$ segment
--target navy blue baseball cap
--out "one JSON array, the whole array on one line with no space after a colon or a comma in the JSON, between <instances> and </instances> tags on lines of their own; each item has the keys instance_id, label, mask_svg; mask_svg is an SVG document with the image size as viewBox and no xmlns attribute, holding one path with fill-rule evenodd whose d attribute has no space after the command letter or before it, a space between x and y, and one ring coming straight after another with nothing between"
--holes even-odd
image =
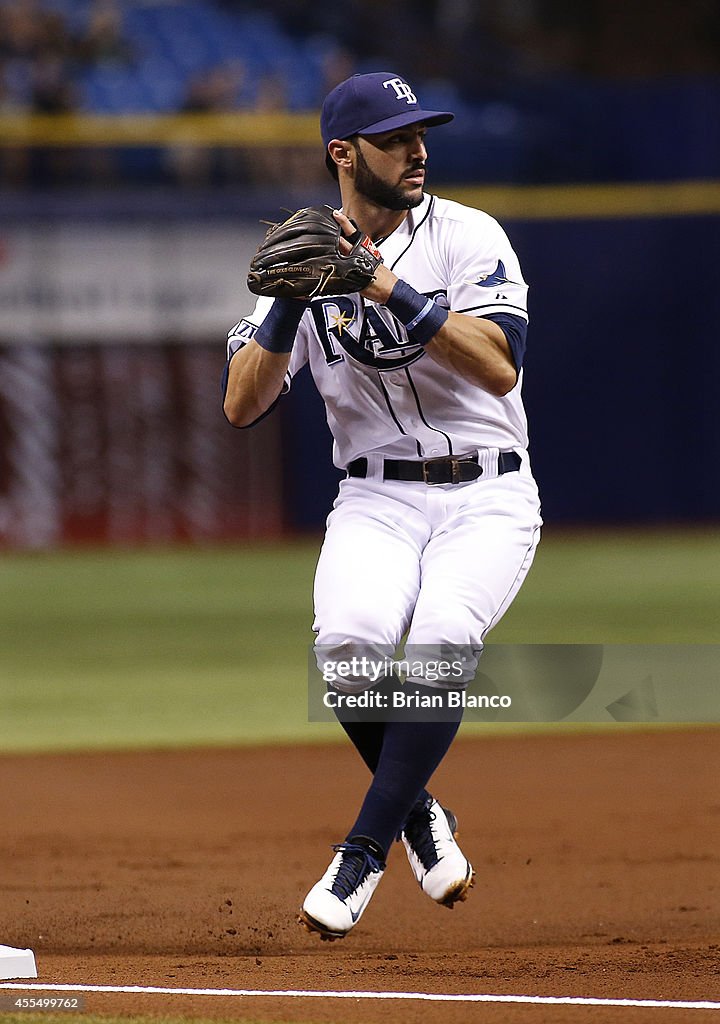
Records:
<instances>
[{"instance_id":1,"label":"navy blue baseball cap","mask_svg":"<svg viewBox=\"0 0 720 1024\"><path fill-rule=\"evenodd\" d=\"M423 109L412 88L404 78L390 71L355 75L342 82L328 94L323 104L320 121L321 134L325 148L332 139L346 139L355 134L372 134L393 130L419 121L429 126L447 123L455 117L453 113Z\"/></svg>"}]
</instances>

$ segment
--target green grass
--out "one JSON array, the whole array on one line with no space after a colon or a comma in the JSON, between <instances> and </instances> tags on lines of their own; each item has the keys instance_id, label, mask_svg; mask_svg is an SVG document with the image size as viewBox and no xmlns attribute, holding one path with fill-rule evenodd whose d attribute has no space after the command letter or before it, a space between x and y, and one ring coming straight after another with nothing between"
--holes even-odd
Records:
<instances>
[{"instance_id":1,"label":"green grass","mask_svg":"<svg viewBox=\"0 0 720 1024\"><path fill-rule=\"evenodd\" d=\"M530 576L505 619L492 634L494 641L558 643L720 643L720 528L677 531L599 531L591 535L547 532L539 548Z\"/></svg>"},{"instance_id":2,"label":"green grass","mask_svg":"<svg viewBox=\"0 0 720 1024\"><path fill-rule=\"evenodd\" d=\"M81 551L3 556L0 566L0 748L8 751L233 743L336 738L333 725L307 723L307 658L311 639L311 588L318 541L244 547L118 552ZM720 641L720 534L710 531L567 534L547 531L532 571L514 605L492 635L494 643L707 643Z\"/></svg>"},{"instance_id":3,"label":"green grass","mask_svg":"<svg viewBox=\"0 0 720 1024\"><path fill-rule=\"evenodd\" d=\"M308 593L313 564L312 548L285 545L260 549L192 550L110 553L63 553L5 558L0 586L0 745L6 749L195 743L293 737L306 721L306 653L311 640Z\"/></svg>"}]
</instances>

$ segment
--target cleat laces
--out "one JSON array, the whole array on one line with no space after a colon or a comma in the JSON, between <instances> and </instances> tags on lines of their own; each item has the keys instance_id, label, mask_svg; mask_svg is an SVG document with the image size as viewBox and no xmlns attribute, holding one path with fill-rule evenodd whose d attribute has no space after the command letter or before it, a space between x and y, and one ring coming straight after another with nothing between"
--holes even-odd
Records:
<instances>
[{"instance_id":1,"label":"cleat laces","mask_svg":"<svg viewBox=\"0 0 720 1024\"><path fill-rule=\"evenodd\" d=\"M432 823L435 819L435 813L426 807L411 816L406 823L404 830L404 834L415 853L426 869L430 869L438 863L439 859L431 827Z\"/></svg>"},{"instance_id":2,"label":"cleat laces","mask_svg":"<svg viewBox=\"0 0 720 1024\"><path fill-rule=\"evenodd\" d=\"M332 893L343 901L362 885L370 873L383 871L384 865L365 847L358 844L342 843L332 847L335 852L342 852L343 856L331 888Z\"/></svg>"}]
</instances>

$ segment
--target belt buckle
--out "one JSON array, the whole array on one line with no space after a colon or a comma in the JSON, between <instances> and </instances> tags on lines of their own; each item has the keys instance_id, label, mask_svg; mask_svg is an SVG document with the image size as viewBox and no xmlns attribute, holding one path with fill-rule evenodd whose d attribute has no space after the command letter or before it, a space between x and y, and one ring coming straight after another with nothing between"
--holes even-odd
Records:
<instances>
[{"instance_id":1,"label":"belt buckle","mask_svg":"<svg viewBox=\"0 0 720 1024\"><path fill-rule=\"evenodd\" d=\"M424 461L422 465L423 482L428 485L436 485L448 483L456 484L461 482L460 471L460 459L452 456L443 456L438 458ZM432 468L436 466L448 467L450 471L450 478L436 479L431 479Z\"/></svg>"}]
</instances>

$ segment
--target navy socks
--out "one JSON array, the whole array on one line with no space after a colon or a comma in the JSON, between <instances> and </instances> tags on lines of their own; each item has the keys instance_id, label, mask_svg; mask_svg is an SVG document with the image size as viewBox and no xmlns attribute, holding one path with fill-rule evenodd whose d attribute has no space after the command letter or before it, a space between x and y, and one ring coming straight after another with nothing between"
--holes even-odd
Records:
<instances>
[{"instance_id":1,"label":"navy socks","mask_svg":"<svg viewBox=\"0 0 720 1024\"><path fill-rule=\"evenodd\" d=\"M361 836L370 838L387 853L415 803L427 795L424 788L449 748L458 730L462 716L462 709L458 709L456 719L451 721L342 722L343 727L374 776L357 819L348 833L348 837ZM436 689L419 684L412 684L413 690L420 694L438 694Z\"/></svg>"},{"instance_id":2,"label":"navy socks","mask_svg":"<svg viewBox=\"0 0 720 1024\"><path fill-rule=\"evenodd\" d=\"M340 720L340 724L372 774L375 773L379 759L384 737L386 722L373 722Z\"/></svg>"}]
</instances>

